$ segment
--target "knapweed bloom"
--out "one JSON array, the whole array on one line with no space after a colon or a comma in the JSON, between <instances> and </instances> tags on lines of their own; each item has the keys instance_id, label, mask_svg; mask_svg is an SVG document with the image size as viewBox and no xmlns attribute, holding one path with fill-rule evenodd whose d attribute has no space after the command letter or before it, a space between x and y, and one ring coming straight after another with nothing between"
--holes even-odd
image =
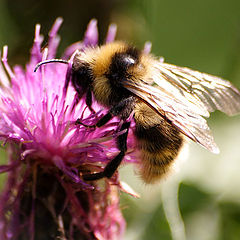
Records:
<instances>
[{"instance_id":1,"label":"knapweed bloom","mask_svg":"<svg viewBox=\"0 0 240 240\"><path fill-rule=\"evenodd\" d=\"M84 98L76 103L75 91L71 84L67 84L71 65L71 56L76 49L81 50L90 45L95 46L98 42L98 33L95 19L90 22L82 42L76 43L67 48L62 58L66 60L70 58L69 65L54 63L42 66L38 71L34 72L35 65L43 60L55 58L60 38L57 33L62 21L58 18L49 33L48 47L41 51L41 45L43 38L40 34L40 25L36 25L34 42L31 52L29 63L24 68L16 65L12 70L7 61L7 47L3 47L0 69L1 86L0 91L0 135L2 144L7 149L8 159L5 165L0 166L0 172L8 174L0 196L0 239L58 239L116 239L120 240L125 228L125 223L119 208L118 190L123 188L118 178L118 172L111 178L93 182L84 182L81 176L85 173L91 171L99 171L118 153L115 138L122 132L116 131L119 124L116 118L101 128L91 129L74 123L79 119L90 125L96 123L105 110L94 101L93 105L96 113L91 113L87 107ZM112 42L115 37L116 27L111 24L105 42ZM125 155L125 161L134 161L130 154ZM128 141L129 146L133 143L131 136Z\"/></svg>"}]
</instances>

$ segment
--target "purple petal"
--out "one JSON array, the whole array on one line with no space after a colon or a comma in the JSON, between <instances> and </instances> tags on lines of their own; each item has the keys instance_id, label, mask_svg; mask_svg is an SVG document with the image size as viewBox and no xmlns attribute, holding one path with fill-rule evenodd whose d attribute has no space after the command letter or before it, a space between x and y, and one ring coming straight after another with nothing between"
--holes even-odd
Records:
<instances>
[{"instance_id":1,"label":"purple petal","mask_svg":"<svg viewBox=\"0 0 240 240\"><path fill-rule=\"evenodd\" d=\"M43 41L43 37L40 34L40 28L41 28L40 24L37 24L35 28L35 35L34 42L33 46L31 50L31 57L30 62L33 62L34 65L38 62L42 61L41 60L41 45Z\"/></svg>"},{"instance_id":2,"label":"purple petal","mask_svg":"<svg viewBox=\"0 0 240 240\"><path fill-rule=\"evenodd\" d=\"M76 50L80 50L83 49L84 46L82 42L77 42L75 43L74 43L68 47L66 49L64 53L62 58L64 59L68 59Z\"/></svg>"},{"instance_id":3,"label":"purple petal","mask_svg":"<svg viewBox=\"0 0 240 240\"><path fill-rule=\"evenodd\" d=\"M114 41L116 36L117 29L117 25L115 24L111 24L108 29L108 31L106 39L106 43L110 43Z\"/></svg>"},{"instance_id":4,"label":"purple petal","mask_svg":"<svg viewBox=\"0 0 240 240\"><path fill-rule=\"evenodd\" d=\"M145 43L143 52L147 54L149 54L151 52L152 44L152 43L148 41L148 42Z\"/></svg>"},{"instance_id":5,"label":"purple petal","mask_svg":"<svg viewBox=\"0 0 240 240\"><path fill-rule=\"evenodd\" d=\"M57 33L63 21L63 19L59 17L59 18L56 19L55 23L54 23L52 28L49 33L48 49L49 49L48 55L48 59L51 59L55 57L58 45L59 45L60 39L58 35L57 37Z\"/></svg>"},{"instance_id":6,"label":"purple petal","mask_svg":"<svg viewBox=\"0 0 240 240\"><path fill-rule=\"evenodd\" d=\"M11 79L14 79L15 77L15 76L9 65L7 60L8 50L8 46L4 46L3 48L3 52L2 61L5 68Z\"/></svg>"},{"instance_id":7,"label":"purple petal","mask_svg":"<svg viewBox=\"0 0 240 240\"><path fill-rule=\"evenodd\" d=\"M97 45L98 41L98 36L97 21L96 19L92 19L88 25L86 32L85 31L84 41L83 41L85 46L93 46Z\"/></svg>"}]
</instances>

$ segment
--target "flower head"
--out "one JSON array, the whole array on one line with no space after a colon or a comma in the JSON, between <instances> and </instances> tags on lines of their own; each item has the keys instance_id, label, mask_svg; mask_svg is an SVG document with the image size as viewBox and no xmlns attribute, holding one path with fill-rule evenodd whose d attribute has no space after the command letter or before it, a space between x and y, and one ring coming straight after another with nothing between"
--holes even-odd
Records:
<instances>
[{"instance_id":1,"label":"flower head","mask_svg":"<svg viewBox=\"0 0 240 240\"><path fill-rule=\"evenodd\" d=\"M48 47L41 53L41 45L43 38L40 34L40 25L36 25L34 42L31 52L30 60L24 69L20 66L15 66L12 71L7 61L7 47L4 47L2 55L2 65L0 65L0 136L8 151L8 164L0 166L0 172L8 172L7 180L0 197L0 239L15 239L20 236L26 239L46 239L46 231L51 235L72 239L114 239L118 239L124 231L125 223L119 210L117 186L121 187L117 172L111 180L104 180L102 186L97 182L87 183L82 180L81 175L91 170L98 171L119 152L114 140L122 132L117 132L118 122L115 118L100 129L89 129L74 123L79 119L90 125L96 123L105 110L95 102L93 103L96 113L91 113L87 107L84 98L77 102L74 88L68 84L69 72L72 63L70 58L69 65L55 63L42 66L35 74L33 70L38 62L55 57L60 38L57 33L63 19L58 18L49 33ZM76 49L80 51L89 45L95 46L98 42L97 20L92 20L89 24L83 40L68 47L63 55L63 59L68 59ZM111 24L105 42L110 42L114 40L117 26ZM126 155L125 161L133 161L130 155ZM133 143L130 137L129 144Z\"/></svg>"}]
</instances>

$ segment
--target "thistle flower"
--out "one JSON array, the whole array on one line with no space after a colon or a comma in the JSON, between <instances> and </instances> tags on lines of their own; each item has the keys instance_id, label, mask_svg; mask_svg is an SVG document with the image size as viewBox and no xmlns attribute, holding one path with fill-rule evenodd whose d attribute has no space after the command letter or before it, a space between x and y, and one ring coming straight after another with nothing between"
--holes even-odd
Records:
<instances>
[{"instance_id":1,"label":"thistle flower","mask_svg":"<svg viewBox=\"0 0 240 240\"><path fill-rule=\"evenodd\" d=\"M84 98L76 105L75 92L72 86L67 84L68 80L68 71L71 67L71 59L69 66L57 63L44 66L34 74L33 68L41 61L54 58L60 39L57 32L62 22L61 18L57 19L49 33L48 48L41 52L41 45L43 38L40 34L40 25L36 25L34 43L32 48L29 62L24 69L19 66L15 66L12 71L7 61L7 46L4 47L2 55L2 65L0 65L0 78L1 82L0 95L0 137L7 150L8 158L6 165L0 166L0 173L7 171L8 175L0 197L0 239L50 239L58 237L62 239L120 239L125 229L125 222L119 209L118 188L124 190L118 178L118 172L109 180L105 180L87 183L82 180L81 175L92 170L100 171L106 163L114 157L118 152L114 139L122 132L117 132L118 122L114 119L100 129L88 129L83 126L74 124L79 117L87 124L94 124L104 112L96 102L93 103L96 114L91 113L86 106ZM63 55L63 59L68 59L76 49L80 50L90 45L96 45L98 41L97 21L93 19L89 24L83 40L68 47ZM111 24L105 42L110 42L114 40L117 26ZM125 157L125 161L135 161L129 154ZM128 144L133 144L130 136Z\"/></svg>"}]
</instances>

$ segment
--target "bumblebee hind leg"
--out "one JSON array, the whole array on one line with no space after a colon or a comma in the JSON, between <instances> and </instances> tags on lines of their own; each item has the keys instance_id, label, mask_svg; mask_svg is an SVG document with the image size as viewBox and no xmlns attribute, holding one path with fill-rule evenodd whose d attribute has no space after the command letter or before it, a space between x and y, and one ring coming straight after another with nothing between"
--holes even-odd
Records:
<instances>
[{"instance_id":1,"label":"bumblebee hind leg","mask_svg":"<svg viewBox=\"0 0 240 240\"><path fill-rule=\"evenodd\" d=\"M124 99L117 104L112 107L97 123L93 125L89 125L89 126L84 124L79 120L76 121L76 124L80 124L86 127L92 128L99 127L103 126L104 125L115 116L117 116L122 120L124 121L120 129L120 131L122 131L126 130L126 132L122 134L117 137L117 146L120 151L118 155L108 163L102 172L84 175L83 178L84 180L89 181L100 179L105 177L110 178L112 177L115 171L116 171L124 157L127 150L127 141L128 131L131 123L125 120L130 116L131 112L132 114L135 99L131 96L125 99Z\"/></svg>"}]
</instances>

